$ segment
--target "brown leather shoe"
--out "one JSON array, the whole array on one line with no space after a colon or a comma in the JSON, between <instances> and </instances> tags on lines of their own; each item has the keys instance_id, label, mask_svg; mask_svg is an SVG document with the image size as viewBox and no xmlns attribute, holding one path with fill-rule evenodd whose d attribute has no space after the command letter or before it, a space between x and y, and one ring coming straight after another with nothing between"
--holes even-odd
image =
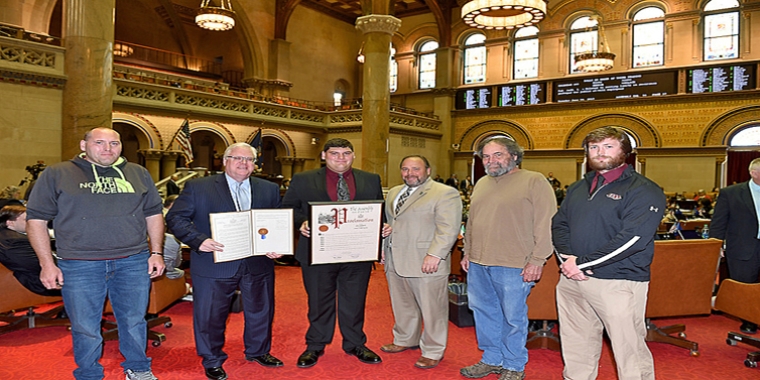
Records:
<instances>
[{"instance_id":1,"label":"brown leather shoe","mask_svg":"<svg viewBox=\"0 0 760 380\"><path fill-rule=\"evenodd\" d=\"M381 347L381 351L388 353L397 353L405 351L411 349L416 349L420 347L418 346L413 346L409 347L405 346L401 346L391 343L392 344L388 344Z\"/></svg>"},{"instance_id":2,"label":"brown leather shoe","mask_svg":"<svg viewBox=\"0 0 760 380\"><path fill-rule=\"evenodd\" d=\"M415 367L423 369L430 369L435 367L439 364L441 360L437 360L431 359L424 357L420 357L414 365Z\"/></svg>"}]
</instances>

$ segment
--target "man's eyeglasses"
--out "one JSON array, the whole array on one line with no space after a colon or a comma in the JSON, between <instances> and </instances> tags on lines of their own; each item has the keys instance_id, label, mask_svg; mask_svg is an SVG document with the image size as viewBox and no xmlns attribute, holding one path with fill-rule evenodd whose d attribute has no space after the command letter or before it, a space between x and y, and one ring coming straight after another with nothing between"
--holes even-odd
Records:
<instances>
[{"instance_id":1,"label":"man's eyeglasses","mask_svg":"<svg viewBox=\"0 0 760 380\"><path fill-rule=\"evenodd\" d=\"M226 156L226 158L235 162L241 162L250 163L254 161L254 158L252 157L236 156Z\"/></svg>"}]
</instances>

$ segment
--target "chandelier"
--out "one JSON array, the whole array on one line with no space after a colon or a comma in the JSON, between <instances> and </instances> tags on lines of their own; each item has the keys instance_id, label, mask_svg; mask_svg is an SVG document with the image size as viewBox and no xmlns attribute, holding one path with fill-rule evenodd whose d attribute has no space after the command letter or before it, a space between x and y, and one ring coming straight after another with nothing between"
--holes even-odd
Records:
<instances>
[{"instance_id":1,"label":"chandelier","mask_svg":"<svg viewBox=\"0 0 760 380\"><path fill-rule=\"evenodd\" d=\"M461 16L464 22L471 27L483 29L494 29L498 30L519 28L536 24L542 20L546 14L546 2L543 0L471 0L464 5L461 10Z\"/></svg>"},{"instance_id":2,"label":"chandelier","mask_svg":"<svg viewBox=\"0 0 760 380\"><path fill-rule=\"evenodd\" d=\"M575 70L578 71L589 73L605 71L612 69L614 65L615 54L610 52L603 26L599 19L599 15L594 15L589 18L597 22L599 38L598 37L599 46L596 51L581 53L575 56Z\"/></svg>"},{"instance_id":3,"label":"chandelier","mask_svg":"<svg viewBox=\"0 0 760 380\"><path fill-rule=\"evenodd\" d=\"M133 54L134 51L132 47L126 44L118 42L116 42L113 46L113 54L114 56L123 57L127 57Z\"/></svg>"},{"instance_id":4,"label":"chandelier","mask_svg":"<svg viewBox=\"0 0 760 380\"><path fill-rule=\"evenodd\" d=\"M198 26L202 28L214 31L226 31L232 29L235 25L234 12L231 7L230 0L220 0L220 7L215 7L210 4L211 0L203 0L195 18L195 21Z\"/></svg>"}]
</instances>

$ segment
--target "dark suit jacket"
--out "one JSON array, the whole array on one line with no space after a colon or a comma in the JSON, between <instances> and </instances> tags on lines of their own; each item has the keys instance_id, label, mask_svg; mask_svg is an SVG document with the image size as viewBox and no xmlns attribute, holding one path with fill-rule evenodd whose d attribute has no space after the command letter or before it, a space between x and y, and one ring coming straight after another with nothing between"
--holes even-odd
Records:
<instances>
[{"instance_id":1,"label":"dark suit jacket","mask_svg":"<svg viewBox=\"0 0 760 380\"><path fill-rule=\"evenodd\" d=\"M200 245L211 236L209 213L232 212L236 210L225 175L219 174L190 181L186 183L184 189L166 216L167 226L179 240L186 244L192 249L191 262L192 275L215 278L230 278L235 274L241 264L249 266L249 270L253 273L262 273L273 269L273 263L271 259L263 256L250 257L245 259L219 263L214 263L212 252L199 251ZM274 183L251 176L252 202L252 209L271 209L280 207L279 187Z\"/></svg>"},{"instance_id":2,"label":"dark suit jacket","mask_svg":"<svg viewBox=\"0 0 760 380\"><path fill-rule=\"evenodd\" d=\"M180 189L176 182L172 181L174 180L169 180L166 184L166 195L168 196L173 195L177 195L180 193Z\"/></svg>"},{"instance_id":3,"label":"dark suit jacket","mask_svg":"<svg viewBox=\"0 0 760 380\"><path fill-rule=\"evenodd\" d=\"M60 296L60 290L55 289L53 290L46 289L39 278L41 269L38 259L27 236L4 227L0 229L0 263L13 272L14 277L27 289L37 294L51 296Z\"/></svg>"},{"instance_id":4,"label":"dark suit jacket","mask_svg":"<svg viewBox=\"0 0 760 380\"><path fill-rule=\"evenodd\" d=\"M300 173L293 176L289 187L283 199L283 207L294 209L294 222L297 231L305 220L309 220L310 211L309 202L330 202L331 199L326 189L326 167ZM379 175L352 168L356 191L353 200L383 200L382 186ZM296 259L302 263L309 263L310 240L299 233L299 241L296 252Z\"/></svg>"},{"instance_id":5,"label":"dark suit jacket","mask_svg":"<svg viewBox=\"0 0 760 380\"><path fill-rule=\"evenodd\" d=\"M726 247L725 253L726 257L735 260L748 260L760 250L760 242L757 238L758 230L758 221L755 207L748 181L721 189L718 197L710 227L710 236L725 241Z\"/></svg>"}]
</instances>

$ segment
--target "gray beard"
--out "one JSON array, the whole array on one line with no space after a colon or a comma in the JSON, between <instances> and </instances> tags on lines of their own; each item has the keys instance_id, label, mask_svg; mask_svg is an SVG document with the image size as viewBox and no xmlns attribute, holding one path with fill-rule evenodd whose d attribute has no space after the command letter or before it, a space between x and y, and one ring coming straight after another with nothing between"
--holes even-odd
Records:
<instances>
[{"instance_id":1,"label":"gray beard","mask_svg":"<svg viewBox=\"0 0 760 380\"><path fill-rule=\"evenodd\" d=\"M492 172L490 171L486 168L486 172L489 176L493 177L497 177L501 176L510 172L517 166L514 160L510 160L508 164L505 166L500 166L497 168Z\"/></svg>"}]
</instances>

